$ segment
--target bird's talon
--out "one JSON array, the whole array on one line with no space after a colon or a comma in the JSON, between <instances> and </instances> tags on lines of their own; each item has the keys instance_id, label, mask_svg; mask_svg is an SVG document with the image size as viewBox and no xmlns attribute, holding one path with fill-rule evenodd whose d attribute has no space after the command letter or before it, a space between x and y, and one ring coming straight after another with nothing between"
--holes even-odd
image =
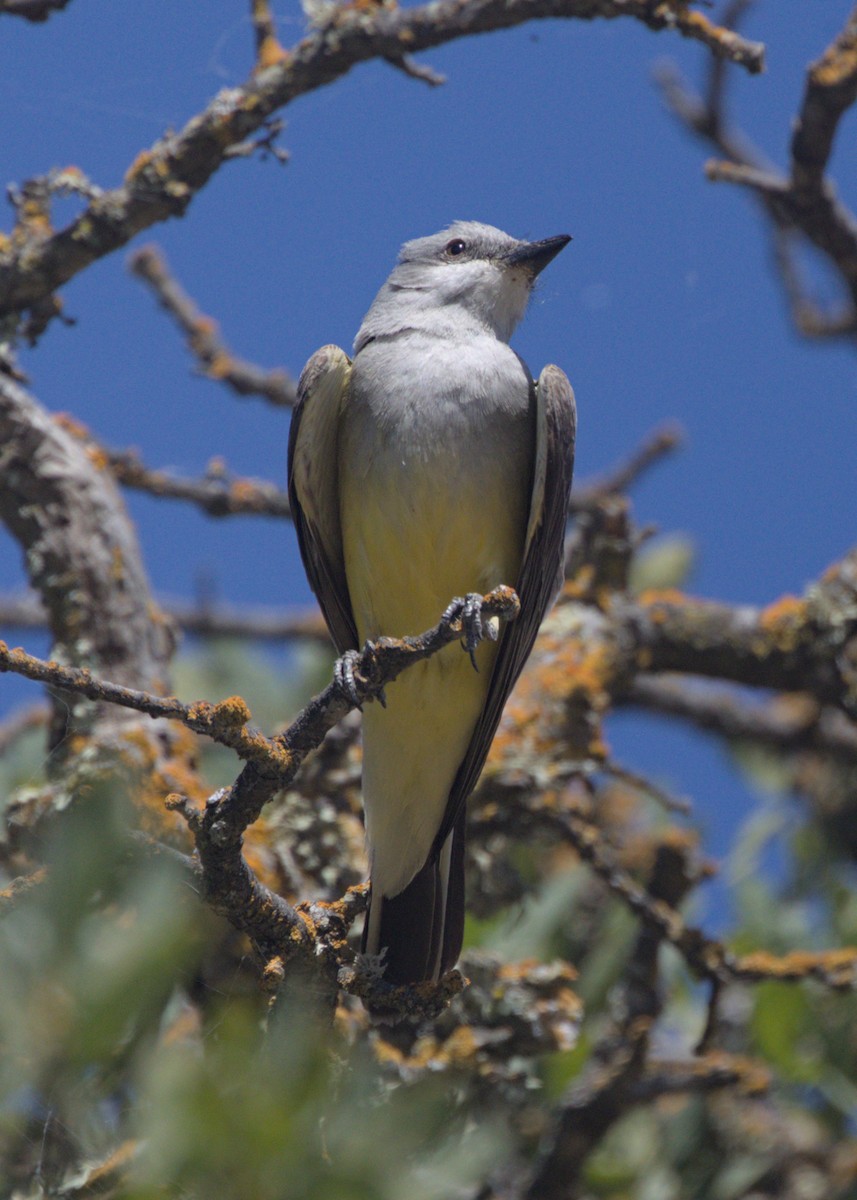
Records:
<instances>
[{"instance_id":1,"label":"bird's talon","mask_svg":"<svg viewBox=\"0 0 857 1200\"><path fill-rule=\"evenodd\" d=\"M334 680L351 704L362 711L362 707L355 677L355 667L360 658L359 652L354 650L348 650L337 660L334 666Z\"/></svg>"},{"instance_id":2,"label":"bird's talon","mask_svg":"<svg viewBox=\"0 0 857 1200\"><path fill-rule=\"evenodd\" d=\"M460 597L455 597L450 603L442 614L440 624L444 626L448 626L458 619L462 612L463 607L465 603L464 599Z\"/></svg>"}]
</instances>

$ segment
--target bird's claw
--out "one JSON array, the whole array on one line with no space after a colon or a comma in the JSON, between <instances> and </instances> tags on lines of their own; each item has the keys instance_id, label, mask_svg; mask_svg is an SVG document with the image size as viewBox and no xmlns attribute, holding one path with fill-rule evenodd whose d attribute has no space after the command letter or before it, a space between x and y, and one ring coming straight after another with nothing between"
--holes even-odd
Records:
<instances>
[{"instance_id":1,"label":"bird's claw","mask_svg":"<svg viewBox=\"0 0 857 1200\"><path fill-rule=\"evenodd\" d=\"M482 595L474 592L462 597L456 597L445 610L442 620L446 625L460 619L462 630L462 647L468 654L475 670L479 670L475 657L475 650L485 636L492 637L492 628L486 628L482 618Z\"/></svg>"},{"instance_id":2,"label":"bird's claw","mask_svg":"<svg viewBox=\"0 0 857 1200\"><path fill-rule=\"evenodd\" d=\"M342 692L352 705L362 711L362 705L356 681L355 670L361 656L359 651L351 649L344 652L336 661L334 665L334 680Z\"/></svg>"},{"instance_id":3,"label":"bird's claw","mask_svg":"<svg viewBox=\"0 0 857 1200\"><path fill-rule=\"evenodd\" d=\"M367 641L362 652L353 649L345 651L336 661L334 665L334 681L352 705L361 711L363 706L357 682L356 668L363 654L372 644ZM375 696L383 708L388 707L384 688L380 688Z\"/></svg>"}]
</instances>

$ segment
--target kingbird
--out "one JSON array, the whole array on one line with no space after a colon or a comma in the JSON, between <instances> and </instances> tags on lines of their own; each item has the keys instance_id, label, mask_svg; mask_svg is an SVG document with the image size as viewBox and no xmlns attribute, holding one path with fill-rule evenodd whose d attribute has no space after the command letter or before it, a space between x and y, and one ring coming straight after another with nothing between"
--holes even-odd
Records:
<instances>
[{"instance_id":1,"label":"kingbird","mask_svg":"<svg viewBox=\"0 0 857 1200\"><path fill-rule=\"evenodd\" d=\"M363 716L363 795L372 886L362 939L365 954L382 956L385 980L396 984L437 979L455 964L463 941L465 804L480 775L506 700L533 646L538 629L560 586L576 427L575 395L563 371L546 365L537 382L507 342L525 311L536 276L570 240L567 234L528 243L478 222L456 222L440 233L408 242L365 317L355 340L353 359L331 344L314 354L302 372L289 440L289 494L303 562L340 655L374 638L417 634L435 625L453 596L458 599L467 656L456 643L409 668L386 688L386 704L369 704ZM519 617L500 632L496 618L481 623L478 598L503 583L514 587L522 604Z\"/></svg>"}]
</instances>

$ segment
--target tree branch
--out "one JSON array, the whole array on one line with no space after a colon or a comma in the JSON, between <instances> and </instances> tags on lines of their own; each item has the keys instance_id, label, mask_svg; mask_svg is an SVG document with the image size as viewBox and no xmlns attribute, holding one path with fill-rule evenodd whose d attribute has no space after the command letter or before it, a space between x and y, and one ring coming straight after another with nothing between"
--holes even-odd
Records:
<instances>
[{"instance_id":1,"label":"tree branch","mask_svg":"<svg viewBox=\"0 0 857 1200\"><path fill-rule=\"evenodd\" d=\"M175 625L187 633L204 637L231 637L276 642L304 639L331 646L330 637L320 611L316 609L290 611L264 607L240 608L222 604L211 605L201 601L195 604L178 600L159 599L158 608ZM0 595L0 628L23 630L43 630L47 628L47 613L36 595Z\"/></svg>"},{"instance_id":2,"label":"tree branch","mask_svg":"<svg viewBox=\"0 0 857 1200\"><path fill-rule=\"evenodd\" d=\"M807 336L857 336L857 219L836 197L835 189L825 174L839 120L857 98L857 7L819 61L809 66L802 104L794 125L789 176L784 176L770 166L745 136L729 128L724 115L724 76L721 63L712 68L706 99L696 96L686 87L674 67L660 71L659 80L668 106L689 129L715 147L727 160L706 163L706 175L713 181L735 183L751 190L770 220L775 254L797 328ZM808 295L792 248L794 234L820 251L842 280L850 300L847 313L822 313ZM742 2L732 8L736 18L748 5Z\"/></svg>"},{"instance_id":3,"label":"tree branch","mask_svg":"<svg viewBox=\"0 0 857 1200\"><path fill-rule=\"evenodd\" d=\"M3 487L0 491L0 516L23 549L32 586L39 592L46 610L57 653L70 663L88 663L97 671L111 671L119 681L155 689L163 683L174 643L170 632L151 599L135 533L111 475L97 467L80 441L68 434L12 377L0 372L0 442L3 448ZM97 716L91 710L69 711L68 697L56 705L54 739L62 738L72 721L89 728Z\"/></svg>"},{"instance_id":4,"label":"tree branch","mask_svg":"<svg viewBox=\"0 0 857 1200\"><path fill-rule=\"evenodd\" d=\"M186 337L189 349L199 362L201 373L211 379L224 382L239 396L261 396L277 407L292 407L296 399L296 384L283 370L266 371L256 365L234 357L221 338L217 324L214 320L202 314L172 274L162 252L155 245L147 245L134 252L129 261L129 270L149 286L162 306L174 319Z\"/></svg>"},{"instance_id":5,"label":"tree branch","mask_svg":"<svg viewBox=\"0 0 857 1200\"><path fill-rule=\"evenodd\" d=\"M268 481L231 476L221 459L212 460L203 479L185 478L160 469L149 468L140 459L136 451L102 449L105 462L119 483L128 488L146 493L156 498L185 501L194 504L211 517L243 515L288 519L291 515L287 493Z\"/></svg>"},{"instance_id":6,"label":"tree branch","mask_svg":"<svg viewBox=\"0 0 857 1200\"><path fill-rule=\"evenodd\" d=\"M291 782L306 754L320 744L326 733L356 705L335 680L321 694L309 702L287 731L271 739L246 727L252 715L241 697L232 697L215 705L202 701L186 705L174 697L162 697L96 678L88 669L68 667L55 662L47 662L0 642L0 672L9 671L95 700L131 709L155 718L175 719L190 729L234 750L246 763L255 765L273 786L283 787ZM384 638L368 643L352 664L357 705L380 697L384 688L412 663L432 656L462 636L461 621L442 619L435 627L416 637ZM512 621L521 607L512 588L500 587L483 597L482 614ZM258 817L258 812L243 821L242 830Z\"/></svg>"},{"instance_id":7,"label":"tree branch","mask_svg":"<svg viewBox=\"0 0 857 1200\"><path fill-rule=\"evenodd\" d=\"M654 678L640 676L625 695L623 702L686 720L696 727L730 739L754 741L784 751L810 751L848 763L857 763L857 726L839 711L820 707L814 699L803 694L782 696L763 705L750 705L728 690L697 687L680 678L665 676Z\"/></svg>"},{"instance_id":8,"label":"tree branch","mask_svg":"<svg viewBox=\"0 0 857 1200\"><path fill-rule=\"evenodd\" d=\"M6 239L0 250L0 315L31 308L96 260L127 244L135 235L157 223L183 214L192 200L228 157L229 148L242 142L264 126L273 113L298 97L334 81L362 62L380 58L395 59L466 36L516 26L535 19L566 18L584 19L632 17L654 30L669 29L702 42L713 52L756 72L763 68L763 47L713 24L705 15L675 0L498 0L435 0L427 5L411 8L343 6L333 10L330 22L287 51L281 60L254 72L243 86L225 89L178 133L166 135L137 157L127 171L123 185L93 197L85 209L70 225L56 232L18 227L15 239Z\"/></svg>"},{"instance_id":9,"label":"tree branch","mask_svg":"<svg viewBox=\"0 0 857 1200\"><path fill-rule=\"evenodd\" d=\"M684 432L679 425L669 424L653 430L638 448L626 460L602 475L573 489L570 500L570 512L575 513L589 510L606 496L624 492L654 465L681 447L684 440Z\"/></svg>"},{"instance_id":10,"label":"tree branch","mask_svg":"<svg viewBox=\"0 0 857 1200\"><path fill-rule=\"evenodd\" d=\"M0 15L8 15L17 16L33 23L41 23L46 21L53 12L62 11L71 0L0 0Z\"/></svg>"}]
</instances>

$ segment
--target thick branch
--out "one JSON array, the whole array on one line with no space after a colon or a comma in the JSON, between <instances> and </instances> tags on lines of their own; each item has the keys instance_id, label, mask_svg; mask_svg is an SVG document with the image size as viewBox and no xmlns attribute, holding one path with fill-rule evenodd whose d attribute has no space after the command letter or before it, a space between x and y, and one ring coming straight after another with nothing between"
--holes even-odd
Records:
<instances>
[{"instance_id":1,"label":"thick branch","mask_svg":"<svg viewBox=\"0 0 857 1200\"><path fill-rule=\"evenodd\" d=\"M171 634L152 601L134 530L111 475L94 464L86 446L59 425L12 377L0 372L0 443L3 447L3 487L0 491L0 516L24 551L30 581L45 605L57 653L70 663L85 663L118 679L156 690L163 684L173 644ZM57 721L75 720L64 701L57 706Z\"/></svg>"},{"instance_id":2,"label":"thick branch","mask_svg":"<svg viewBox=\"0 0 857 1200\"><path fill-rule=\"evenodd\" d=\"M801 109L794 127L791 147L793 181L796 188L821 189L839 122L846 111L857 99L857 6L843 28L819 60L810 66Z\"/></svg>"},{"instance_id":3,"label":"thick branch","mask_svg":"<svg viewBox=\"0 0 857 1200\"><path fill-rule=\"evenodd\" d=\"M252 74L242 87L225 89L178 133L166 135L131 163L122 186L96 196L67 228L46 235L43 229L20 229L16 241L7 240L0 254L0 315L29 308L98 259L128 243L135 235L159 222L183 214L192 199L228 157L229 149L262 128L274 112L297 97L334 81L360 63L378 58L395 59L466 36L519 25L534 19L561 18L585 19L633 17L653 29L669 28L704 43L709 49L755 72L763 68L763 48L711 23L707 17L683 3L646 0L466 0L436 0L422 7L346 6L336 10L330 23L298 43L282 60Z\"/></svg>"},{"instance_id":4,"label":"thick branch","mask_svg":"<svg viewBox=\"0 0 857 1200\"><path fill-rule=\"evenodd\" d=\"M637 668L702 675L775 690L810 692L817 700L838 706L854 720L857 713L857 549L824 574L803 599L788 596L762 610L694 600L677 594L643 594L638 605L625 609L630 632L636 645Z\"/></svg>"}]
</instances>

